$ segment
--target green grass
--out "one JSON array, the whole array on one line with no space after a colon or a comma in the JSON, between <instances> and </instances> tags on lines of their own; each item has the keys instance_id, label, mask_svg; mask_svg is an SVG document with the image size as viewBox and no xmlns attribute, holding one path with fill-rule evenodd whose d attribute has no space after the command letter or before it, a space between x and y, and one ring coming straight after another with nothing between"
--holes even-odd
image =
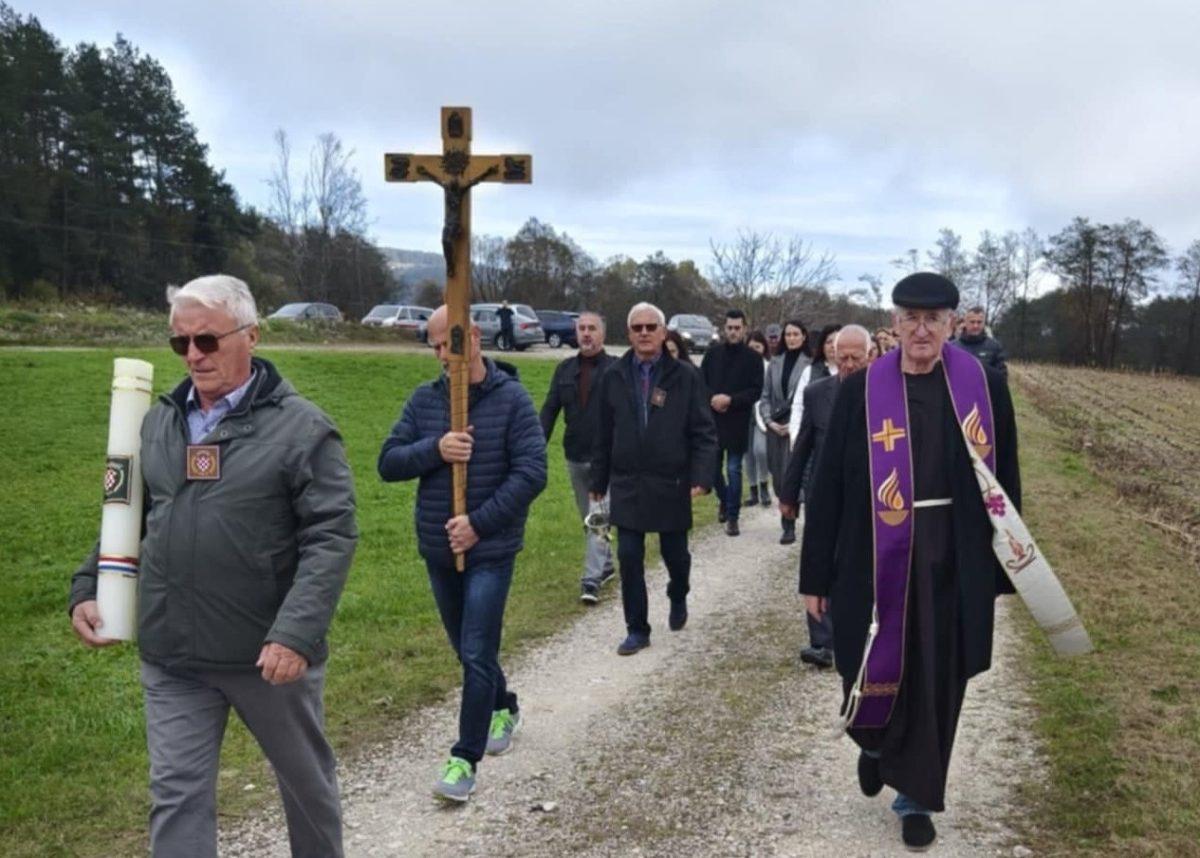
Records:
<instances>
[{"instance_id":1,"label":"green grass","mask_svg":"<svg viewBox=\"0 0 1200 858\"><path fill-rule=\"evenodd\" d=\"M4 581L0 614L0 856L131 854L144 848L147 765L136 652L129 645L94 652L82 648L70 631L65 602L69 577L97 537L113 350L0 351L0 464L6 501L0 514L0 580ZM332 652L326 694L329 732L340 755L389 736L407 712L458 685L460 672L443 634L416 548L412 520L415 483L383 485L374 472L378 449L413 387L437 373L432 356L264 350L300 391L325 409L341 427L356 480L361 537L355 562L331 632ZM550 485L533 507L507 613L505 644L507 650L550 633L578 613L577 590L583 542L561 453L561 425L550 450ZM254 742L232 718L220 780L223 822L264 800L276 801L274 786ZM118 354L151 360L156 366L156 392L170 388L182 377L180 361L164 350L121 350ZM539 406L555 363L542 360L520 360L521 377Z\"/></svg>"},{"instance_id":2,"label":"green grass","mask_svg":"<svg viewBox=\"0 0 1200 858\"><path fill-rule=\"evenodd\" d=\"M169 335L166 310L154 312L132 307L78 304L26 305L0 304L0 345L50 346L157 347ZM416 341L412 334L392 329L362 326L356 319L339 322L294 322L263 319L260 323L264 335L270 343L321 344L338 343L411 344Z\"/></svg>"},{"instance_id":3,"label":"green grass","mask_svg":"<svg viewBox=\"0 0 1200 858\"><path fill-rule=\"evenodd\" d=\"M1047 783L1026 788L1027 815L1022 820L1039 855L1199 855L1200 845L1200 605L1197 572L1182 544L1133 516L1131 506L1119 499L1113 475L1097 471L1077 452L1078 440L1017 395L1025 510L1028 522L1083 618L1098 651L1075 659L1057 659L1027 615L1019 611L1029 645L1027 663L1039 712L1035 727L1049 762Z\"/></svg>"}]
</instances>

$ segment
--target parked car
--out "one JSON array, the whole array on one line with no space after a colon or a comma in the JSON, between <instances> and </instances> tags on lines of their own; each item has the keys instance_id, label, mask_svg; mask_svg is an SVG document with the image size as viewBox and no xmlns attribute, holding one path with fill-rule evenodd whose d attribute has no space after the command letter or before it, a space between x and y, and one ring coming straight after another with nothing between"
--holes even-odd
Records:
<instances>
[{"instance_id":1,"label":"parked car","mask_svg":"<svg viewBox=\"0 0 1200 858\"><path fill-rule=\"evenodd\" d=\"M513 324L514 342L511 346L520 352L532 345L545 342L545 334L536 314L527 304L509 304L510 308L514 311ZM472 320L480 327L482 343L486 346L506 347L501 341L500 322L496 312L502 305L498 303L471 304L470 312Z\"/></svg>"},{"instance_id":2,"label":"parked car","mask_svg":"<svg viewBox=\"0 0 1200 858\"><path fill-rule=\"evenodd\" d=\"M545 341L551 348L559 348L564 344L573 348L578 347L575 324L578 313L553 310L537 310L536 314L545 334Z\"/></svg>"},{"instance_id":3,"label":"parked car","mask_svg":"<svg viewBox=\"0 0 1200 858\"><path fill-rule=\"evenodd\" d=\"M342 321L344 317L340 310L331 304L314 302L296 302L284 305L268 316L269 319L292 321Z\"/></svg>"},{"instance_id":4,"label":"parked car","mask_svg":"<svg viewBox=\"0 0 1200 858\"><path fill-rule=\"evenodd\" d=\"M720 340L716 328L706 317L696 314L675 314L669 321L667 326L669 330L678 331L688 345L690 352L704 352L712 345Z\"/></svg>"},{"instance_id":5,"label":"parked car","mask_svg":"<svg viewBox=\"0 0 1200 858\"><path fill-rule=\"evenodd\" d=\"M381 304L373 308L361 321L361 325L394 328L400 331L415 333L418 339L422 339L423 327L422 322L427 321L434 311L430 308L411 305Z\"/></svg>"}]
</instances>

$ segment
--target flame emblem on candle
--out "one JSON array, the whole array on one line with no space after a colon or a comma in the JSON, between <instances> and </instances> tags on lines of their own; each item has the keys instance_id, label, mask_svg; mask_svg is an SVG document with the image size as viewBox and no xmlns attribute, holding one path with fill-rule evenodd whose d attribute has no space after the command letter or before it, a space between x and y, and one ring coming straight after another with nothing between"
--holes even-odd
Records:
<instances>
[{"instance_id":1,"label":"flame emblem on candle","mask_svg":"<svg viewBox=\"0 0 1200 858\"><path fill-rule=\"evenodd\" d=\"M897 468L893 468L890 474L881 484L876 494L877 499L886 509L878 511L880 519L887 525L896 526L904 522L908 515L908 511L905 507L905 502L900 487L900 482Z\"/></svg>"},{"instance_id":2,"label":"flame emblem on candle","mask_svg":"<svg viewBox=\"0 0 1200 858\"><path fill-rule=\"evenodd\" d=\"M976 403L963 421L962 427L967 438L974 447L980 458L985 458L990 453L992 448L984 427L978 404Z\"/></svg>"}]
</instances>

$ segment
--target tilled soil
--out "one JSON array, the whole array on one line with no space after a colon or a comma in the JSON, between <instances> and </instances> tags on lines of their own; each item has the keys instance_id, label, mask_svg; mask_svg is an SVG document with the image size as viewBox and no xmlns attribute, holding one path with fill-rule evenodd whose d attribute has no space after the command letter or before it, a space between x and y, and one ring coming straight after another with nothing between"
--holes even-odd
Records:
<instances>
[{"instance_id":1,"label":"tilled soil","mask_svg":"<svg viewBox=\"0 0 1200 858\"><path fill-rule=\"evenodd\" d=\"M652 647L628 658L615 655L624 631L617 583L610 585L600 607L507 667L510 685L520 694L523 724L510 754L481 763L476 794L466 806L443 806L429 792L457 730L457 695L426 708L403 724L393 742L361 754L341 772L348 854L355 856L810 856L904 855L897 821L888 808L892 790L870 800L860 795L855 774L856 747L833 728L841 690L837 675L801 664L797 656L807 637L801 600L796 593L797 549L778 546L778 515L767 509L746 510L737 539L712 530L694 539L690 621L680 633L666 629L665 572L650 573ZM1020 814L1014 788L1036 776L1037 761L1028 730L1029 706L1016 665L1016 641L1008 613L1021 608L1003 599L998 613L993 670L969 684L951 772L946 813L936 816L938 854L960 856L1026 854L1008 825ZM277 809L224 834L223 856L287 855L286 827Z\"/></svg>"}]
</instances>

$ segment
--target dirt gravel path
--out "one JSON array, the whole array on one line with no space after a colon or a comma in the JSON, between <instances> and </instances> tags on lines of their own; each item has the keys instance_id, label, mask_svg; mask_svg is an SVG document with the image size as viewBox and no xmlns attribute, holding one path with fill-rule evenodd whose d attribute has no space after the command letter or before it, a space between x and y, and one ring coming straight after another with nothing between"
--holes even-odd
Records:
<instances>
[{"instance_id":1,"label":"dirt gravel path","mask_svg":"<svg viewBox=\"0 0 1200 858\"><path fill-rule=\"evenodd\" d=\"M456 731L457 695L426 708L405 723L392 743L365 753L341 773L349 856L511 856L875 856L902 854L898 824L888 808L892 790L870 800L860 794L854 774L856 748L832 729L841 690L837 675L800 665L797 656L806 636L796 585L797 549L778 546L778 517L770 510L744 512L740 538L710 530L694 539L690 622L680 633L666 630L665 572L650 573L652 647L630 658L614 654L623 626L616 583L594 611L505 667L521 701L524 725L509 756L484 759L474 799L464 807L444 807L430 796L430 787ZM998 615L995 666L968 689L950 779L947 813L937 816L939 854L959 856L1028 854L1005 824L1019 815L1014 789L1037 771L1027 731L1029 705L1016 670L1016 643L1007 612L1022 608L1004 604ZM227 833L221 844L225 856L288 855L281 813L273 810Z\"/></svg>"}]
</instances>

